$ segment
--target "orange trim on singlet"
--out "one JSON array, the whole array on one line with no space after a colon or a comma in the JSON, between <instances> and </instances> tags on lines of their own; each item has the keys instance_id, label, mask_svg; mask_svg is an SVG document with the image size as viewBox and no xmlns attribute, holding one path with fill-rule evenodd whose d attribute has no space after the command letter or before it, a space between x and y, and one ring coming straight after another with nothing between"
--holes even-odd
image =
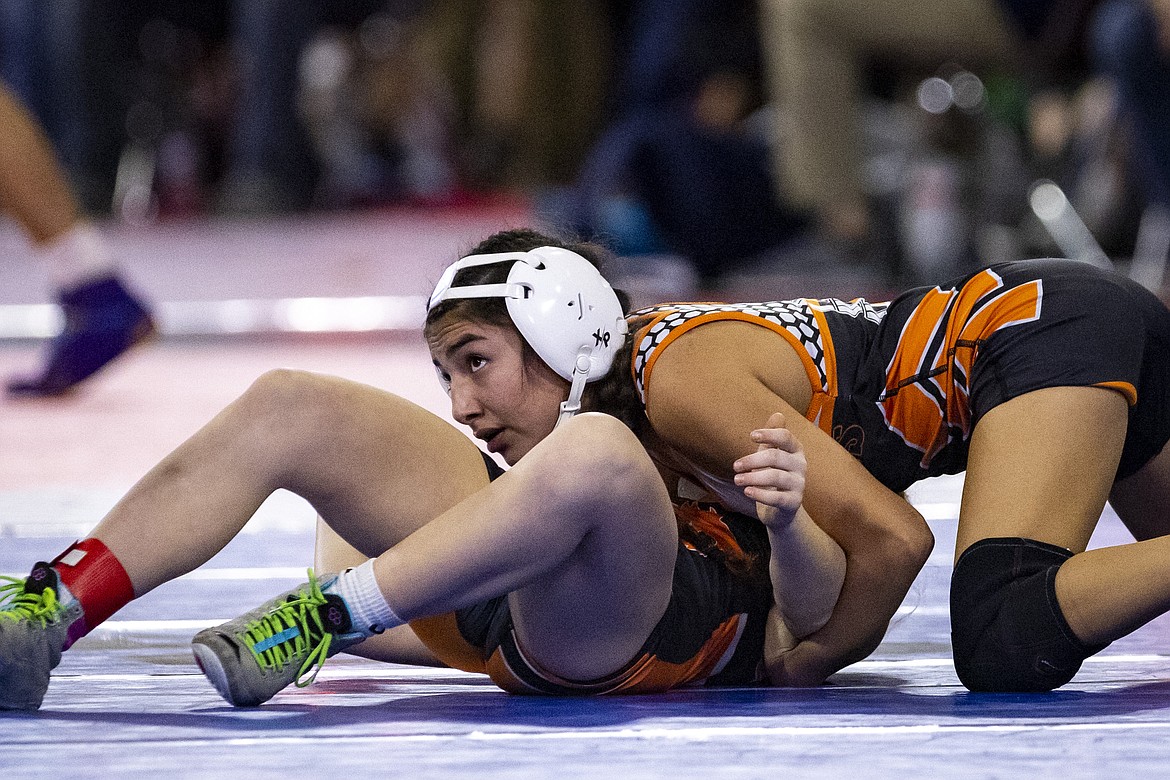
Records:
<instances>
[{"instance_id":1,"label":"orange trim on singlet","mask_svg":"<svg viewBox=\"0 0 1170 780\"><path fill-rule=\"evenodd\" d=\"M970 431L970 407L965 390L979 347L999 329L1033 321L1041 315L1042 282L1035 280L1002 290L976 310L976 305L1003 286L1003 279L988 268L970 278L960 289L942 290L936 287L925 294L907 320L886 373L886 397L881 404L888 424L903 437L906 443L924 453L922 464L925 468L947 442L950 435L946 422L961 429L966 436ZM928 355L945 315L945 329L941 343ZM945 408L940 407L938 397L927 390L932 386L944 400ZM963 373L964 381L957 380L956 369Z\"/></svg>"},{"instance_id":2,"label":"orange trim on singlet","mask_svg":"<svg viewBox=\"0 0 1170 780\"><path fill-rule=\"evenodd\" d=\"M829 384L834 393L829 396L820 385L820 375L811 357L799 340L783 326L758 316L736 311L721 310L700 315L673 327L647 358L643 372L642 381L644 407L648 409L650 401L649 392L652 369L665 348L678 337L699 325L714 321L727 320L741 321L763 327L780 335L792 346L802 362L812 393L808 408L804 411L804 416L830 434L832 427L832 410L836 387L835 364L825 360L829 370ZM674 310L668 309L661 312L636 332L634 342L635 348L631 357L631 374L635 373L638 354L637 346L650 328L669 315ZM827 357L831 352L831 340L828 335L828 329L822 313L813 308L814 316L818 321Z\"/></svg>"},{"instance_id":3,"label":"orange trim on singlet","mask_svg":"<svg viewBox=\"0 0 1170 780\"><path fill-rule=\"evenodd\" d=\"M1000 329L1033 321L1040 316L1042 296L1042 283L1036 279L1003 291L978 311L972 311L979 299L1003 286L1002 279L990 271L983 271L960 290L946 338L948 355L953 352L953 359L947 362L947 386L954 389L957 385L954 376L955 369L960 368L969 381L979 346ZM960 398L958 392L949 392L948 397L948 419L959 424L964 432L970 430L970 406L966 397Z\"/></svg>"},{"instance_id":4,"label":"orange trim on singlet","mask_svg":"<svg viewBox=\"0 0 1170 780\"><path fill-rule=\"evenodd\" d=\"M739 624L746 616L734 615L719 625L695 655L687 661L679 664L663 661L653 655L643 655L622 672L612 678L595 682L577 682L562 678L542 668L526 655L517 642L516 646L531 671L546 681L567 691L594 694L622 694L662 692L707 678L739 635ZM501 650L497 649L486 662L487 672L495 684L506 691L518 694L548 694L526 683L510 667Z\"/></svg>"},{"instance_id":5,"label":"orange trim on singlet","mask_svg":"<svg viewBox=\"0 0 1170 780\"><path fill-rule=\"evenodd\" d=\"M700 506L697 502L688 501L679 503L674 505L674 511L679 520L698 532L707 536L715 543L716 547L725 553L743 555L743 551L736 538L722 518L719 512L708 506Z\"/></svg>"},{"instance_id":6,"label":"orange trim on singlet","mask_svg":"<svg viewBox=\"0 0 1170 780\"><path fill-rule=\"evenodd\" d=\"M943 413L934 397L918 382L903 384L907 379L921 376L936 366L924 367L924 363L932 358L926 353L937 332L943 314L955 294L954 290L943 291L936 287L925 294L903 326L898 342L886 371L886 398L881 402L888 426L898 432L907 443L932 457L939 447L938 438L946 435L940 424ZM945 360L945 348L942 352Z\"/></svg>"},{"instance_id":7,"label":"orange trim on singlet","mask_svg":"<svg viewBox=\"0 0 1170 780\"><path fill-rule=\"evenodd\" d=\"M444 664L466 672L483 673L487 671L481 650L467 642L458 628L455 613L450 612L443 614L409 621L410 627L427 648Z\"/></svg>"},{"instance_id":8,"label":"orange trim on singlet","mask_svg":"<svg viewBox=\"0 0 1170 780\"><path fill-rule=\"evenodd\" d=\"M1122 394L1125 398L1129 406L1133 406L1137 403L1138 395L1136 387L1129 382L1119 381L1107 381L1094 384L1093 386L1114 390Z\"/></svg>"},{"instance_id":9,"label":"orange trim on singlet","mask_svg":"<svg viewBox=\"0 0 1170 780\"><path fill-rule=\"evenodd\" d=\"M833 432L833 408L838 395L837 370L835 347L827 320L815 300L806 299L806 304L816 319L824 356L826 387L822 389L817 387L818 378L814 375L809 376L813 387L813 392L808 409L805 414L806 418L831 436ZM807 358L806 371L811 367L815 370L811 359L802 345L796 350L802 358Z\"/></svg>"}]
</instances>

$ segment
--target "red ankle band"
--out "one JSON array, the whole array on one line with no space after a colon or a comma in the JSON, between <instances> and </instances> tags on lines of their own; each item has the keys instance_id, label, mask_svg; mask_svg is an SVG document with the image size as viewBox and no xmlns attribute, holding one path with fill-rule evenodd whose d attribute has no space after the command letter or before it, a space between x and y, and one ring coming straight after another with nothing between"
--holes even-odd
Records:
<instances>
[{"instance_id":1,"label":"red ankle band","mask_svg":"<svg viewBox=\"0 0 1170 780\"><path fill-rule=\"evenodd\" d=\"M121 564L104 543L95 538L88 538L75 543L50 563L61 581L80 603L84 614L85 633L93 629L134 598L133 586L128 575Z\"/></svg>"}]
</instances>

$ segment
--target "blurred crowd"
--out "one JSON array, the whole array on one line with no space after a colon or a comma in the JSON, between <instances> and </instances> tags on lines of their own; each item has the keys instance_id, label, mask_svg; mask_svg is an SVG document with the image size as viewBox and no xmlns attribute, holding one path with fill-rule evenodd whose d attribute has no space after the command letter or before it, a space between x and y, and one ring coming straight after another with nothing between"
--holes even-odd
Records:
<instances>
[{"instance_id":1,"label":"blurred crowd","mask_svg":"<svg viewBox=\"0 0 1170 780\"><path fill-rule=\"evenodd\" d=\"M1024 254L1061 253L1058 240L1037 219L1029 194L1039 180L1059 185L1091 234L1110 255L1131 255L1143 220L1170 202L1170 0L464 0L0 0L0 75L41 121L87 211L137 223L207 215L248 216L406 204L443 205L522 196L553 226L603 241L625 257L679 255L706 284L740 268L812 257L828 266L867 266L890 278L912 280Z\"/></svg>"}]
</instances>

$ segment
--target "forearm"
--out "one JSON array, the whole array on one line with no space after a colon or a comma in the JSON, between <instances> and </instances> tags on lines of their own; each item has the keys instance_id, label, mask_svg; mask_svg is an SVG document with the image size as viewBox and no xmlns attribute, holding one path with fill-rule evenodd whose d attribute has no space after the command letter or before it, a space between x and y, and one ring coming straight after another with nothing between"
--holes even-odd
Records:
<instances>
[{"instance_id":1,"label":"forearm","mask_svg":"<svg viewBox=\"0 0 1170 780\"><path fill-rule=\"evenodd\" d=\"M771 547L770 572L775 602L781 618L790 632L797 638L803 638L823 627L829 620L840 595L846 574L846 557L841 547L810 518L801 507L790 521L782 524L774 523L767 527Z\"/></svg>"},{"instance_id":2,"label":"forearm","mask_svg":"<svg viewBox=\"0 0 1170 780\"><path fill-rule=\"evenodd\" d=\"M885 536L872 544L847 555L847 567L839 598L827 623L783 655L780 663L771 669L773 682L779 685L800 686L817 685L839 670L868 656L880 643L893 617L929 554L933 542L923 522L917 533Z\"/></svg>"}]
</instances>

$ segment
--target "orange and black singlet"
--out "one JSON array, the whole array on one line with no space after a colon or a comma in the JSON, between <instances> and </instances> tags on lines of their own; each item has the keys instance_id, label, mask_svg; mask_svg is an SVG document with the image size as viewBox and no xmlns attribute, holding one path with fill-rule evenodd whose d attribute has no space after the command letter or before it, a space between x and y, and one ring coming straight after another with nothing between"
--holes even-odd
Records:
<instances>
[{"instance_id":1,"label":"orange and black singlet","mask_svg":"<svg viewBox=\"0 0 1170 780\"><path fill-rule=\"evenodd\" d=\"M598 680L567 680L544 668L527 654L514 626L507 594L440 616L411 621L410 626L429 649L446 664L465 671L485 673L500 687L515 694L592 695L661 692L683 686L744 686L764 684L763 650L767 615L774 601L768 575L770 552L766 529L754 518L725 511L714 505L682 502L674 509L691 533L681 534L677 548L671 595L667 608L639 651L623 668ZM489 475L493 480L503 472L485 455ZM743 561L742 571L734 571L727 562L728 554Z\"/></svg>"},{"instance_id":2,"label":"orange and black singlet","mask_svg":"<svg viewBox=\"0 0 1170 780\"><path fill-rule=\"evenodd\" d=\"M693 328L712 321L741 320L770 329L787 340L801 358L814 396L805 416L838 441L887 487L899 491L926 477L965 470L969 435L980 418L997 405L1029 391L1056 386L1102 386L1121 392L1130 404L1129 427L1117 477L1134 473L1170 440L1170 313L1155 296L1124 277L1075 261L1048 259L1000 263L936 287L911 290L889 303L873 304L862 300L806 299L750 304L666 304L630 314L634 334L633 377L647 407L655 401L649 387L655 361L671 342ZM707 486L722 494L709 475L697 474Z\"/></svg>"}]
</instances>

